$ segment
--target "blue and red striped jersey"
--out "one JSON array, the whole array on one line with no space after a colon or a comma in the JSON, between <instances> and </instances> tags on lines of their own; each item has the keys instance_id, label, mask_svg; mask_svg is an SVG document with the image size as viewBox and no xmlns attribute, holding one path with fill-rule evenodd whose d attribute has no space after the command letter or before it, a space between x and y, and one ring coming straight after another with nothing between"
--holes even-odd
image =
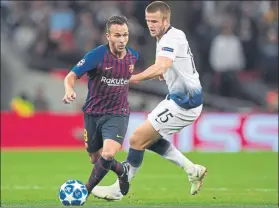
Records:
<instances>
[{"instance_id":1,"label":"blue and red striped jersey","mask_svg":"<svg viewBox=\"0 0 279 208\"><path fill-rule=\"evenodd\" d=\"M108 43L107 45L102 45L90 51L74 66L72 70L79 78L86 73L88 77L88 92L87 96L86 101L82 109L84 113L94 115L114 114L129 115L130 111L128 100L128 92L129 86L128 82L134 70L134 66L139 58L139 54L134 50L132 48L126 47L127 52L126 56L122 59L117 59L110 51Z\"/></svg>"}]
</instances>

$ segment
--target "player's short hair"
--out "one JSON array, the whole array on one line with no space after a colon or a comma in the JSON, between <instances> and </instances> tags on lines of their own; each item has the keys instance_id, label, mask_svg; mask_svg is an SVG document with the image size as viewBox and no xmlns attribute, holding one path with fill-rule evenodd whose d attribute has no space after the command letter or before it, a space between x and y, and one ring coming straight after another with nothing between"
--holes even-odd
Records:
<instances>
[{"instance_id":1,"label":"player's short hair","mask_svg":"<svg viewBox=\"0 0 279 208\"><path fill-rule=\"evenodd\" d=\"M159 1L155 1L151 3L147 6L145 11L149 13L154 13L158 11L163 15L163 19L167 19L170 20L171 12L170 7L165 2Z\"/></svg>"},{"instance_id":2,"label":"player's short hair","mask_svg":"<svg viewBox=\"0 0 279 208\"><path fill-rule=\"evenodd\" d=\"M126 17L124 16L113 16L109 17L106 23L106 30L108 33L111 26L112 25L116 24L120 25L124 25L124 24L128 25L128 21Z\"/></svg>"}]
</instances>

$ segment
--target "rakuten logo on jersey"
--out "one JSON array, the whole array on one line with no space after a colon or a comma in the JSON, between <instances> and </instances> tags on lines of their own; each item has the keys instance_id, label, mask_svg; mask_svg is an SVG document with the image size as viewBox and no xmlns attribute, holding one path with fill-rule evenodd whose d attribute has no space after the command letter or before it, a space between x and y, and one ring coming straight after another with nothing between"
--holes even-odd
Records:
<instances>
[{"instance_id":1,"label":"rakuten logo on jersey","mask_svg":"<svg viewBox=\"0 0 279 208\"><path fill-rule=\"evenodd\" d=\"M103 76L101 79L101 82L103 82L107 84L109 86L122 86L128 84L128 80L126 79L120 78L122 79L111 78L107 78Z\"/></svg>"}]
</instances>

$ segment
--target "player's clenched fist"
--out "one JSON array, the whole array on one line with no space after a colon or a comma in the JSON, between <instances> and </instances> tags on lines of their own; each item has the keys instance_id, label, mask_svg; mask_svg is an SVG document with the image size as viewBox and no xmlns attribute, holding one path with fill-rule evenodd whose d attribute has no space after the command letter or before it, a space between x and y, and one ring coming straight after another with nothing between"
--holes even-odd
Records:
<instances>
[{"instance_id":1,"label":"player's clenched fist","mask_svg":"<svg viewBox=\"0 0 279 208\"><path fill-rule=\"evenodd\" d=\"M74 101L76 97L76 93L72 90L70 90L66 92L64 96L62 101L66 104L70 104L70 102Z\"/></svg>"}]
</instances>

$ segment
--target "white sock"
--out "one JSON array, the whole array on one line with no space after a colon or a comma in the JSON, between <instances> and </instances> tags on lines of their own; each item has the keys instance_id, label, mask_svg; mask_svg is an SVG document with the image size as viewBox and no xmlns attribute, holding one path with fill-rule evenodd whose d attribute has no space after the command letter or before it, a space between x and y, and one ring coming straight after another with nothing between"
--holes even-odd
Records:
<instances>
[{"instance_id":1,"label":"white sock","mask_svg":"<svg viewBox=\"0 0 279 208\"><path fill-rule=\"evenodd\" d=\"M179 166L179 167L184 169L188 174L192 174L195 170L195 167L193 163L186 157L177 149L171 144L170 146L162 157L163 157Z\"/></svg>"},{"instance_id":2,"label":"white sock","mask_svg":"<svg viewBox=\"0 0 279 208\"><path fill-rule=\"evenodd\" d=\"M137 168L130 165L130 168L128 176L128 181L131 182L131 181L135 176L139 170L140 167L137 167Z\"/></svg>"}]
</instances>

